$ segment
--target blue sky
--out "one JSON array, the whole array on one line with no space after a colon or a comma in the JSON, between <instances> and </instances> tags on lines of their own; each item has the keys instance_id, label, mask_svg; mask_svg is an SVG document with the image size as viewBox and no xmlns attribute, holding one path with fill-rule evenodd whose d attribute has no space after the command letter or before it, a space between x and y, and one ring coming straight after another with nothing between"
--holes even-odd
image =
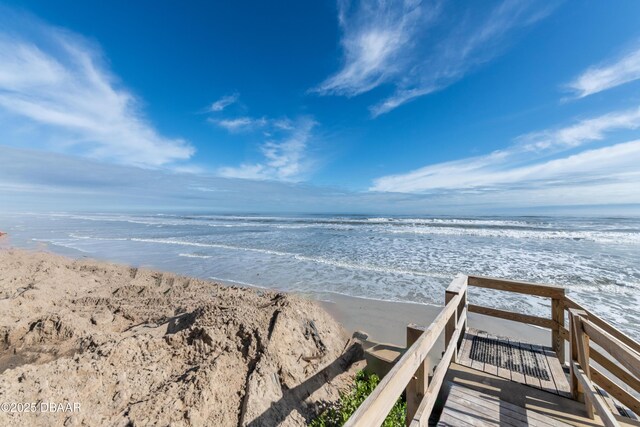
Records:
<instances>
[{"instance_id":1,"label":"blue sky","mask_svg":"<svg viewBox=\"0 0 640 427\"><path fill-rule=\"evenodd\" d=\"M6 209L191 209L221 211L265 211L431 213L533 211L553 206L579 211L586 205L629 207L640 202L640 3L630 0L613 2L585 1L337 1L306 2L76 2L66 1L0 2L0 200Z\"/></svg>"}]
</instances>

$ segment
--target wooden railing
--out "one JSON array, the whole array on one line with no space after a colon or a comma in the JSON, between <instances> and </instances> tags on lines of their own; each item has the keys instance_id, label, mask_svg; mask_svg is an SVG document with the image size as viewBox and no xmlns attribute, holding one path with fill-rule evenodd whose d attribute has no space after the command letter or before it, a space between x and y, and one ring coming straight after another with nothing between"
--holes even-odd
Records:
<instances>
[{"instance_id":1,"label":"wooden railing","mask_svg":"<svg viewBox=\"0 0 640 427\"><path fill-rule=\"evenodd\" d=\"M539 284L476 276L468 276L468 286L473 286L518 293L551 299L551 313L549 318L541 317L480 306L469 305L469 312L476 313L551 329L551 347L562 362L565 358L565 349L563 337L564 327L564 301L566 297L564 288L556 285Z\"/></svg>"},{"instance_id":2,"label":"wooden railing","mask_svg":"<svg viewBox=\"0 0 640 427\"><path fill-rule=\"evenodd\" d=\"M597 324L603 322L596 317L590 317L586 311L574 308L569 308L571 357L570 365L571 373L571 386L572 396L577 400L585 401L589 417L594 418L594 408L606 426L618 426L619 414L614 414L611 407L600 393L595 389L595 383L620 402L636 413L640 413L640 401L608 376L589 362L593 360L612 374L618 377L620 382L636 390L639 384L640 372L640 353L624 342L628 337L609 325L603 328ZM591 347L590 343L595 344L610 356L608 357L599 351ZM615 334L611 333L604 328L615 330ZM633 347L638 347L637 343L633 341ZM614 335L624 337L623 341Z\"/></svg>"},{"instance_id":3,"label":"wooden railing","mask_svg":"<svg viewBox=\"0 0 640 427\"><path fill-rule=\"evenodd\" d=\"M450 362L457 354L457 344L466 323L466 299L467 277L458 274L447 290L448 299L444 308L430 325L421 333L414 335L415 339L402 357L382 380L379 384L348 420L345 426L371 427L380 426L404 390L408 390L407 403L407 424L414 426L426 425ZM443 357L433 374L430 383L428 379L428 367L426 361L427 356L436 343L438 338L446 328L448 340Z\"/></svg>"},{"instance_id":4,"label":"wooden railing","mask_svg":"<svg viewBox=\"0 0 640 427\"><path fill-rule=\"evenodd\" d=\"M459 347L467 327L467 313L475 313L551 329L551 346L561 362L565 364L565 340L570 342L569 366L572 392L574 399L585 401L588 414L593 418L595 408L607 427L616 425L620 416L611 412L604 399L595 389L596 384L640 416L640 401L618 384L623 384L640 394L640 344L591 312L567 296L563 287L477 276L469 276L458 274L445 291L445 306L435 319L426 329L415 325L409 325L407 329L407 349L405 353L347 422L345 426L371 427L380 426L404 390L407 403L407 425L413 427L426 426L450 364L457 361ZM467 303L467 291L470 286L524 294L550 299L551 312L548 318L477 305ZM445 338L445 350L431 377L429 377L428 355L444 331ZM618 379L614 381L597 368L589 364L590 359ZM565 311L570 319L569 330L565 326ZM599 348L589 347L590 338Z\"/></svg>"}]
</instances>

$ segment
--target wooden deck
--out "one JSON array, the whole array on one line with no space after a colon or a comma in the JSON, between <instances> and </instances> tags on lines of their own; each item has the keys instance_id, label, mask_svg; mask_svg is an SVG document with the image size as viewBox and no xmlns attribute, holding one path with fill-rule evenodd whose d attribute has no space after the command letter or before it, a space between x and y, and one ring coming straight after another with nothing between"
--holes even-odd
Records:
<instances>
[{"instance_id":1,"label":"wooden deck","mask_svg":"<svg viewBox=\"0 0 640 427\"><path fill-rule=\"evenodd\" d=\"M440 405L434 413L429 425L462 427L467 426L558 426L590 427L603 426L603 422L597 414L591 419L583 403L533 387L454 363L450 367L439 397ZM636 420L619 417L618 421L620 426L639 426ZM466 415L473 417L467 419Z\"/></svg>"},{"instance_id":2,"label":"wooden deck","mask_svg":"<svg viewBox=\"0 0 640 427\"><path fill-rule=\"evenodd\" d=\"M459 359L459 364L490 374L566 397L570 396L570 386L566 375L561 366L556 354L551 348L520 342L509 338L496 336L474 329L469 329L465 334L460 350Z\"/></svg>"},{"instance_id":3,"label":"wooden deck","mask_svg":"<svg viewBox=\"0 0 640 427\"><path fill-rule=\"evenodd\" d=\"M500 399L494 396L466 387L454 384L449 390L448 398L437 425L441 427L480 426L506 426L521 427L525 426L540 427L562 427L571 425L529 409L523 408Z\"/></svg>"},{"instance_id":4,"label":"wooden deck","mask_svg":"<svg viewBox=\"0 0 640 427\"><path fill-rule=\"evenodd\" d=\"M345 427L380 427L403 391L406 397L406 424L411 427L425 427L429 425L456 426L574 426L579 427L640 425L634 414L640 414L640 344L566 295L565 289L557 286L458 274L445 291L445 306L428 326L408 325L407 330L407 349L382 379L379 384L345 423ZM471 286L534 296L550 299L550 317L544 317L470 304L466 290ZM550 347L544 347L468 328L468 312L537 326L550 329ZM444 351L436 366L431 368L429 355L444 334ZM569 368L568 376L563 367L566 362ZM566 355L566 341L570 350Z\"/></svg>"}]
</instances>

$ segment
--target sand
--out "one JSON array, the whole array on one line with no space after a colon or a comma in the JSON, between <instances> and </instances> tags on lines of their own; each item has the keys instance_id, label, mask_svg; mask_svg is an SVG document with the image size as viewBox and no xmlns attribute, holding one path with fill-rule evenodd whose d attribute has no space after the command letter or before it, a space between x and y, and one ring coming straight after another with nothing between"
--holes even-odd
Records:
<instances>
[{"instance_id":1,"label":"sand","mask_svg":"<svg viewBox=\"0 0 640 427\"><path fill-rule=\"evenodd\" d=\"M316 415L323 405L338 399L340 391L350 387L355 370L360 368L361 351L338 322L314 302L291 295L268 291L225 286L213 282L84 259L74 260L48 253L5 249L0 252L0 403L15 402L14 412L0 412L0 426L88 425L265 426L277 425L300 426Z\"/></svg>"},{"instance_id":2,"label":"sand","mask_svg":"<svg viewBox=\"0 0 640 427\"><path fill-rule=\"evenodd\" d=\"M49 410L49 403L71 404L71 411L38 413L0 413L0 425L192 425L241 426L304 425L352 384L353 373L363 367L361 347L349 338L354 331L366 331L371 340L405 347L407 323L427 326L443 307L409 303L380 301L332 294L320 302L299 296L226 284L84 259L74 260L49 253L0 248L0 402L33 402ZM550 342L548 330L471 313L468 320L471 327L544 345ZM442 337L428 358L435 364L443 350Z\"/></svg>"},{"instance_id":3,"label":"sand","mask_svg":"<svg viewBox=\"0 0 640 427\"><path fill-rule=\"evenodd\" d=\"M321 301L322 306L350 332L365 331L372 340L404 347L406 343L406 326L411 323L421 326L428 326L440 312L443 307L413 303L381 301L377 300L353 297L337 294L331 294L325 300ZM551 337L550 330L515 322L491 317L469 312L468 319L469 327L490 332L496 335L518 338L526 337L529 343L550 346ZM444 290L442 297L444 304Z\"/></svg>"}]
</instances>

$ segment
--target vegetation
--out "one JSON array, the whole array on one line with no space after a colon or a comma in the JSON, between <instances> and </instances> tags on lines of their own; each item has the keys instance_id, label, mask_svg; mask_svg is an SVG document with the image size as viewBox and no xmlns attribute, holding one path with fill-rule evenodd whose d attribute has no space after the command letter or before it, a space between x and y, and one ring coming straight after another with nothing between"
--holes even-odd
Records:
<instances>
[{"instance_id":1,"label":"vegetation","mask_svg":"<svg viewBox=\"0 0 640 427\"><path fill-rule=\"evenodd\" d=\"M363 371L359 371L356 376L354 388L346 394L342 394L338 402L321 413L319 417L313 420L310 424L311 427L339 427L343 425L378 384L380 380L378 376L374 374L368 374ZM381 426L386 427L405 427L406 403L400 397Z\"/></svg>"}]
</instances>

